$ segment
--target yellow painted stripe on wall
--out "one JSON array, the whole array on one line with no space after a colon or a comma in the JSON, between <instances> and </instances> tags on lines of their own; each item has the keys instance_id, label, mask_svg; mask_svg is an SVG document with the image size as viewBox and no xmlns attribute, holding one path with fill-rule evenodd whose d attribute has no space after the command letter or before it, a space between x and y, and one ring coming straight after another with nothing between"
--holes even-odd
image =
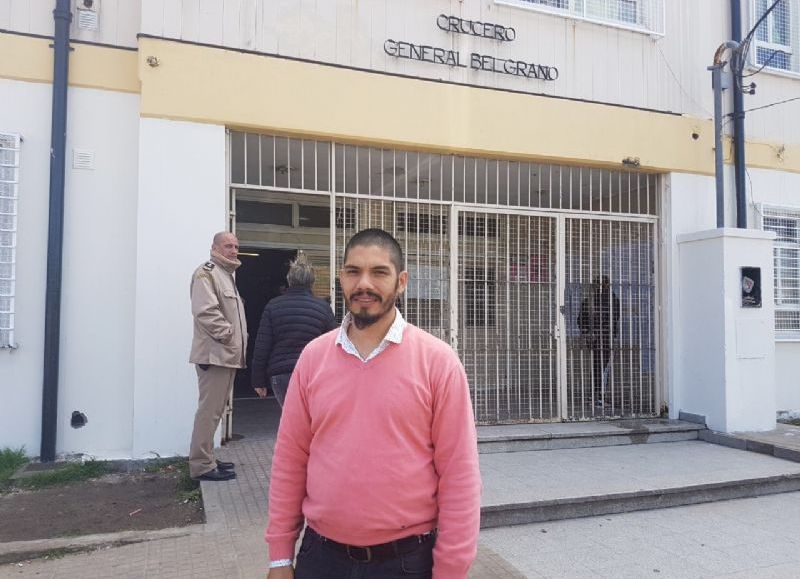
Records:
<instances>
[{"instance_id":1,"label":"yellow painted stripe on wall","mask_svg":"<svg viewBox=\"0 0 800 579\"><path fill-rule=\"evenodd\" d=\"M745 156L747 167L786 171L800 173L800 145L794 144L785 144L754 141L747 141Z\"/></svg>"},{"instance_id":2,"label":"yellow painted stripe on wall","mask_svg":"<svg viewBox=\"0 0 800 579\"><path fill-rule=\"evenodd\" d=\"M148 38L140 39L141 115L220 124L228 126L380 144L512 158L532 158L621 167L622 158L639 157L643 169L713 174L713 129L710 121L623 108L410 79ZM146 63L148 55L158 58L160 65L153 68Z\"/></svg>"},{"instance_id":3,"label":"yellow painted stripe on wall","mask_svg":"<svg viewBox=\"0 0 800 579\"><path fill-rule=\"evenodd\" d=\"M138 66L138 54L134 51L93 45L72 43L73 50L69 64L69 84L73 86L135 93L139 93ZM22 81L51 83L53 71L53 52L50 39L31 37L5 33L0 33L0 77Z\"/></svg>"},{"instance_id":4,"label":"yellow painted stripe on wall","mask_svg":"<svg viewBox=\"0 0 800 579\"><path fill-rule=\"evenodd\" d=\"M75 49L70 61L69 81L71 85L85 87L132 93L138 93L140 89L138 74L138 52L84 44L72 44Z\"/></svg>"},{"instance_id":5,"label":"yellow painted stripe on wall","mask_svg":"<svg viewBox=\"0 0 800 579\"><path fill-rule=\"evenodd\" d=\"M37 82L52 82L53 62L52 49L48 47L51 42L47 39L36 38L4 33L0 33L0 77L10 79Z\"/></svg>"}]
</instances>

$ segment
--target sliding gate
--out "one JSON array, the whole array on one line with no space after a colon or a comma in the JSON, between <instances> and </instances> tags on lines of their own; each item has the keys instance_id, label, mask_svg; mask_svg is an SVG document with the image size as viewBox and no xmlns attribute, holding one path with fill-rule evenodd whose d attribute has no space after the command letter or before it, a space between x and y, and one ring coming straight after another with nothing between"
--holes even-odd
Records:
<instances>
[{"instance_id":1,"label":"sliding gate","mask_svg":"<svg viewBox=\"0 0 800 579\"><path fill-rule=\"evenodd\" d=\"M347 240L360 229L377 226L393 234L403 247L410 283L398 305L407 320L452 345L466 368L477 422L485 424L654 416L662 410L658 387L657 250L658 176L641 173L475 158L232 132L231 137L231 187L247 191L252 204L264 190L265 223L272 223L266 206L278 203L282 191L288 199L307 198L285 224L275 225L287 240L295 234L330 240L330 262L317 267L330 281L331 298L339 320L346 311L336 276ZM314 207L328 201L329 229Z\"/></svg>"}]
</instances>

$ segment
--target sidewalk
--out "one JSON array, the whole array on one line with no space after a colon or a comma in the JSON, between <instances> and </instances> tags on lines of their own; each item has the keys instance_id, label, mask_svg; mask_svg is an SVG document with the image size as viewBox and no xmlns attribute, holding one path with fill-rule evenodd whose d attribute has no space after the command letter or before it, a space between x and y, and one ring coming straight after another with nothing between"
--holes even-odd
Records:
<instances>
[{"instance_id":1,"label":"sidewalk","mask_svg":"<svg viewBox=\"0 0 800 579\"><path fill-rule=\"evenodd\" d=\"M516 579L528 577L796 577L800 564L800 492L757 498L493 529L481 531L478 557L469 579ZM221 449L220 458L237 462L237 480L221 483L202 483L208 524L187 530L186 536L172 537L27 563L0 566L0 577L119 578L263 577L268 558L263 536L266 519L269 470L277 421L277 408L272 400L248 402L237 408L234 431L245 436ZM593 449L606 457L589 456L590 449L568 451L571 460L563 464L554 463L558 451L545 451L531 455L522 475L511 484L526 492L553 493L561 485L581 483L571 478L579 464L595 469L595 476L584 482L602 493L606 482L616 484L636 473L632 484L644 487L668 471L678 478L691 471L712 472L716 466L677 451L675 444L706 445L697 442L639 445L627 464L620 464L623 449ZM709 450L730 467L750 469L756 461L768 469L776 461L794 469L797 464L714 446ZM482 461L517 461L529 453L507 455L482 455ZM648 447L657 451L658 463L650 458Z\"/></svg>"},{"instance_id":2,"label":"sidewalk","mask_svg":"<svg viewBox=\"0 0 800 579\"><path fill-rule=\"evenodd\" d=\"M222 577L248 579L264 577L268 561L263 535L267 520L267 501L269 485L269 472L278 420L278 405L272 399L246 403L237 409L233 432L244 434L244 439L231 442L218 452L219 459L236 462L237 480L218 483L201 483L208 524L188 530L186 535L68 555L50 560L37 560L29 563L0 565L0 577L39 577L65 579L114 579ZM525 577L491 549L481 546L469 579L519 579Z\"/></svg>"}]
</instances>

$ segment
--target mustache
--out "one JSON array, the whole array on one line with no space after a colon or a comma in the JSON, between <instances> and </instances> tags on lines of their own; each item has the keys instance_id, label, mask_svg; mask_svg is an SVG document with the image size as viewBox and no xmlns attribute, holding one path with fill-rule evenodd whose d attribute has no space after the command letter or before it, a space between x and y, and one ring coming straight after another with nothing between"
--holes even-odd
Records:
<instances>
[{"instance_id":1,"label":"mustache","mask_svg":"<svg viewBox=\"0 0 800 579\"><path fill-rule=\"evenodd\" d=\"M363 291L355 292L350 295L348 299L351 301L360 297L364 296L369 297L375 299L380 302L384 300L377 294L364 289Z\"/></svg>"}]
</instances>

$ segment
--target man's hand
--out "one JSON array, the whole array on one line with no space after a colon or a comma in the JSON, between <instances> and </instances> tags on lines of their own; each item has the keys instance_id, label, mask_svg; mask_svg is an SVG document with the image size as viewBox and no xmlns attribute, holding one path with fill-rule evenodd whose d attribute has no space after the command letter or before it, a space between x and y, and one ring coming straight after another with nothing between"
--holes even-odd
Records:
<instances>
[{"instance_id":1,"label":"man's hand","mask_svg":"<svg viewBox=\"0 0 800 579\"><path fill-rule=\"evenodd\" d=\"M258 388L254 388L259 398L266 398L267 394L267 388L265 387L256 387Z\"/></svg>"},{"instance_id":2,"label":"man's hand","mask_svg":"<svg viewBox=\"0 0 800 579\"><path fill-rule=\"evenodd\" d=\"M279 567L273 568L269 570L267 575L267 579L294 579L294 570L292 566L286 566L284 567Z\"/></svg>"}]
</instances>

